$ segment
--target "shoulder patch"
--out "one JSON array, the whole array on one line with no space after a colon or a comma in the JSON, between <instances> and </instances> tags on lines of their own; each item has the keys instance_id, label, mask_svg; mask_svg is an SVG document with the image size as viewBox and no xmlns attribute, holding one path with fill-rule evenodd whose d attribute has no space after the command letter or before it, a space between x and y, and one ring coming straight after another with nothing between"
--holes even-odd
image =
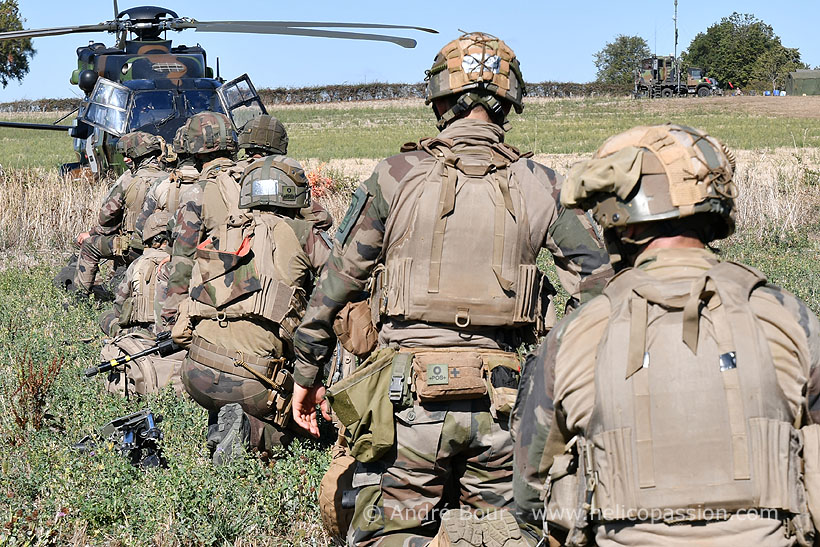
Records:
<instances>
[{"instance_id":1,"label":"shoulder patch","mask_svg":"<svg viewBox=\"0 0 820 547\"><path fill-rule=\"evenodd\" d=\"M336 235L337 242L343 247L351 232L352 228L356 223L362 212L367 200L367 194L363 188L360 187L354 192L351 203L345 216L339 225Z\"/></svg>"}]
</instances>

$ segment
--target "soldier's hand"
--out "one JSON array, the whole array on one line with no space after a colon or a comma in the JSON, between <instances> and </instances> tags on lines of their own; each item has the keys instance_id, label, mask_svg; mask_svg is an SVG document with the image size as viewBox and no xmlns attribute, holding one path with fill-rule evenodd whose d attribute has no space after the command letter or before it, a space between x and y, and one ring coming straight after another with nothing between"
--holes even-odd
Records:
<instances>
[{"instance_id":1,"label":"soldier's hand","mask_svg":"<svg viewBox=\"0 0 820 547\"><path fill-rule=\"evenodd\" d=\"M321 403L323 417L329 421L331 418L329 413L328 404L324 398L325 390L324 386L320 385L306 388L294 383L294 388L292 401L293 417L296 423L315 437L319 437L319 432L316 411L316 406Z\"/></svg>"},{"instance_id":2,"label":"soldier's hand","mask_svg":"<svg viewBox=\"0 0 820 547\"><path fill-rule=\"evenodd\" d=\"M83 242L89 237L90 237L90 232L83 232L79 234L78 235L76 241L78 246L82 246Z\"/></svg>"}]
</instances>

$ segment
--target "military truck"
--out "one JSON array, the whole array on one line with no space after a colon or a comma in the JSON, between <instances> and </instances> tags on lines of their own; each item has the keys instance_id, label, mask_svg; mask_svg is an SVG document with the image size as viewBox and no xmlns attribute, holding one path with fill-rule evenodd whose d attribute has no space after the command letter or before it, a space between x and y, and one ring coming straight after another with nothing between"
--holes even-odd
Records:
<instances>
[{"instance_id":1,"label":"military truck","mask_svg":"<svg viewBox=\"0 0 820 547\"><path fill-rule=\"evenodd\" d=\"M695 95L701 97L712 95L722 95L722 91L719 87L716 80L705 76L702 69L695 67L689 67L678 83L677 72L679 65L672 56L659 57L655 56L641 61L640 66L636 69L635 90L635 97L670 97L678 95Z\"/></svg>"}]
</instances>

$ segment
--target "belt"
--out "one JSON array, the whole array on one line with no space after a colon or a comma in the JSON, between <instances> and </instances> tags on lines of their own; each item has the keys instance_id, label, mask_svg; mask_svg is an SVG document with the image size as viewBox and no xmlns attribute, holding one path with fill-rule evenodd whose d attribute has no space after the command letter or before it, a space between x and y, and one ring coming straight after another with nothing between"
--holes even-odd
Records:
<instances>
[{"instance_id":1,"label":"belt","mask_svg":"<svg viewBox=\"0 0 820 547\"><path fill-rule=\"evenodd\" d=\"M264 376L268 376L270 366L276 359L248 355L227 349L208 342L194 335L188 356L196 362L222 372L239 376L249 379L257 379L259 378L237 363L241 361Z\"/></svg>"}]
</instances>

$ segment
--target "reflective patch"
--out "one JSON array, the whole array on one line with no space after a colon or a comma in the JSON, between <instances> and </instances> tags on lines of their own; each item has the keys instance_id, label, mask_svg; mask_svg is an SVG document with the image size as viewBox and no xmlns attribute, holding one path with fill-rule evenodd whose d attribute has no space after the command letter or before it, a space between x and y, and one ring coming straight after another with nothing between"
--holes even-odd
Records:
<instances>
[{"instance_id":1,"label":"reflective patch","mask_svg":"<svg viewBox=\"0 0 820 547\"><path fill-rule=\"evenodd\" d=\"M426 374L428 386L433 385L447 385L449 382L449 372L447 364L441 364L433 363L427 365Z\"/></svg>"},{"instance_id":2,"label":"reflective patch","mask_svg":"<svg viewBox=\"0 0 820 547\"><path fill-rule=\"evenodd\" d=\"M252 196L274 196L279 194L279 180L277 179L272 180L268 179L263 180L254 180L252 186Z\"/></svg>"},{"instance_id":3,"label":"reflective patch","mask_svg":"<svg viewBox=\"0 0 820 547\"><path fill-rule=\"evenodd\" d=\"M362 212L367 200L367 192L360 186L353 194L350 206L345 216L341 222L337 231L336 238L340 245L344 245L352 229Z\"/></svg>"},{"instance_id":4,"label":"reflective patch","mask_svg":"<svg viewBox=\"0 0 820 547\"><path fill-rule=\"evenodd\" d=\"M730 352L719 355L720 369L721 372L729 370L736 368L736 352Z\"/></svg>"},{"instance_id":5,"label":"reflective patch","mask_svg":"<svg viewBox=\"0 0 820 547\"><path fill-rule=\"evenodd\" d=\"M464 57L462 61L462 68L466 74L477 72L481 72L488 71L497 74L500 72L500 57L497 55L493 55L482 58L481 54L471 54Z\"/></svg>"}]
</instances>

